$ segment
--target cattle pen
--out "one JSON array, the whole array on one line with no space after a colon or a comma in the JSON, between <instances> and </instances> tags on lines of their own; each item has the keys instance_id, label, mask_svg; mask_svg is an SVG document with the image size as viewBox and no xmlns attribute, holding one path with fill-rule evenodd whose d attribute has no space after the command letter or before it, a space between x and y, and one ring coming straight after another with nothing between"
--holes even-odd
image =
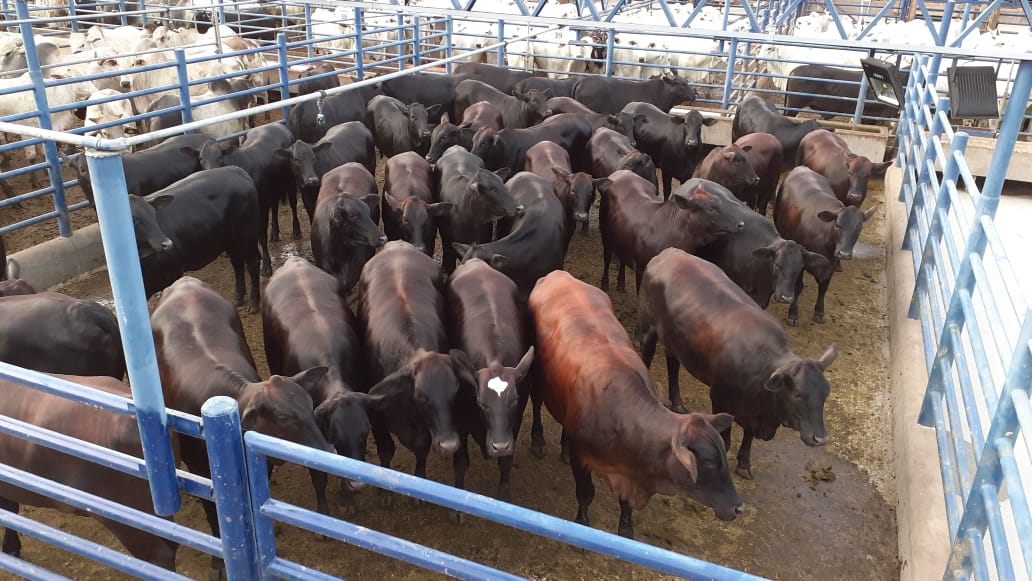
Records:
<instances>
[{"instance_id":1,"label":"cattle pen","mask_svg":"<svg viewBox=\"0 0 1032 581\"><path fill-rule=\"evenodd\" d=\"M1004 179L1027 176L1028 98L1032 82L1032 56L1005 43L965 46L1003 1L980 5L945 2L941 21L933 21L925 1L913 2L924 15L931 42L914 44L868 38L891 8L912 12L891 2L865 22L829 1L822 29L813 29L799 2L727 2L715 13L666 1L565 4L517 1L503 9L451 2L423 6L357 2L229 4L177 7L128 2L62 4L41 8L20 1L3 3L4 26L18 31L28 73L0 90L0 98L26 94L36 110L4 112L5 153L40 144L44 159L17 169L5 167L0 179L23 185L34 172L46 171L48 185L25 187L0 200L0 212L31 201L53 200L53 211L21 217L0 229L10 239L33 228L48 228L77 244L71 261L57 258L56 251L17 247L22 276L45 289L106 263L126 357L133 399L119 397L0 362L0 377L139 420L143 457L118 453L1 416L0 430L149 481L155 514L147 514L3 465L0 479L225 560L227 578L336 578L311 566L310 555L278 545L283 528L299 529L459 578L555 578L546 566L509 573L477 547L464 558L407 540L404 527L391 527L391 534L308 509L305 497L281 498L266 466L270 459L334 474L643 566L656 573L633 573L636 579L662 574L691 578L746 579L755 577L708 554L705 560L647 542L632 541L512 504L242 429L235 400L211 399L199 418L167 409L163 402L123 169L122 152L159 139L249 117L285 123L292 105L329 98L412 74L448 74L457 63L472 60L547 74L647 77L652 71L673 70L699 87L698 108L717 121L702 135L711 144L729 143L731 111L747 95L761 95L784 106L793 64L825 64L857 72L853 96L835 99L849 106L802 113L826 114L854 149L878 160L894 147L896 164L884 186L890 257L905 263L890 279L888 294L913 300L893 319L891 369L923 387L918 410L895 394L895 469L902 574L908 578L1026 579L1032 568L1032 519L1025 496L1031 463L1025 435L1032 421L1028 392L1032 383L1032 326L1023 263L993 219L1007 208ZM201 10L232 29L212 28L210 54L167 47L80 58L94 68L69 76L51 74L60 63L41 63L34 48L41 40L63 46L85 40L92 29L192 21ZM996 126L966 128L949 118L943 69L949 61L992 64L1003 118ZM175 573L4 509L0 524L133 576L176 579ZM872 97L857 63L872 54L909 69L905 102L890 129L864 110ZM138 112L77 128L56 123L78 108L171 92L180 102L165 110ZM168 430L211 443L211 480L176 469ZM185 496L214 500L224 524L219 538L161 517L180 514ZM337 69L322 76L351 76L349 84L298 97L299 71L325 61ZM54 88L106 82L120 86L116 94L49 103ZM82 154L93 178L94 202L70 201L77 181L64 175ZM39 566L3 552L0 569L29 578L61 578ZM194 121L199 108L255 94L256 106ZM164 69L170 76L158 86L134 86L131 76ZM190 74L196 67L231 59L239 63L198 79ZM213 95L209 83L246 78L246 88ZM181 125L150 131L148 120L167 113L180 116ZM232 32L254 43L237 51L224 48L221 36ZM794 80L798 97L824 96L801 82L826 80L804 77ZM1025 30L993 32L1025 39L1032 12L1023 1ZM159 50L172 50L173 60L155 62L146 58ZM930 462L944 490L923 481ZM90 135L111 128L126 128L121 137ZM894 343L912 341L911 360ZM938 515L942 529L922 529ZM66 158L63 145L85 150ZM76 230L91 221L95 209L98 225Z\"/></svg>"}]
</instances>

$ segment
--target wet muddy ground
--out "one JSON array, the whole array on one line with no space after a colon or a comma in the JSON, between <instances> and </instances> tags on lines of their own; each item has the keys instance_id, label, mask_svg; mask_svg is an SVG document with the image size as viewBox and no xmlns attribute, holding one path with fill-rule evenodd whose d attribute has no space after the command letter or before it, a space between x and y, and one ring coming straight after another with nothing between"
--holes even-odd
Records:
<instances>
[{"instance_id":1,"label":"wet muddy ground","mask_svg":"<svg viewBox=\"0 0 1032 581\"><path fill-rule=\"evenodd\" d=\"M734 480L747 508L743 516L730 524L716 520L712 511L688 499L657 496L634 517L638 540L773 579L898 579L890 397L887 370L888 339L885 290L884 201L880 183L873 183L868 203L880 206L866 226L855 255L833 279L827 301L826 324L810 321L816 287L809 278L800 305L800 326L788 329L796 353L817 358L830 343L838 343L841 354L827 372L832 389L825 413L831 442L823 448L806 448L795 433L782 429L774 440L754 444L753 463L754 481ZM383 507L371 489L359 494L360 511L353 522L538 580L662 579L664 575L471 517L460 527L449 522L447 509L402 498L391 510ZM558 456L558 425L546 416L547 457L538 460L528 454L529 429L520 436L512 479L513 503L568 519L577 511L572 476ZM363 550L330 542L283 525L276 536L279 554L326 572L357 580L434 578L423 570ZM26 537L22 557L74 579L120 579L120 574ZM597 285L601 274L600 240L594 215L590 235L575 237L565 267L577 277ZM314 499L306 470L284 465L273 474L272 495L314 509ZM36 509L22 511L62 529L121 549L106 530L92 520ZM598 492L591 514L593 526L615 532L618 513L617 501L603 483L596 481ZM467 482L469 490L490 495L496 486L497 466L475 454ZM67 284L61 291L84 298L110 300L106 271ZM223 257L194 275L230 296L233 281L228 260ZM207 578L208 557L188 549L179 549L178 571L192 578ZM241 315L260 373L266 373L259 315ZM53 224L7 236L10 253L56 235ZM709 410L706 390L682 370L683 393L690 410ZM636 301L632 290L625 294L611 292L617 317L630 329L635 318ZM175 520L206 531L198 501L189 498ZM307 242L288 240L272 245L277 263L291 253L311 257ZM431 456L428 476L439 482L451 482L451 460ZM650 370L655 389L665 403L665 366L660 352ZM411 473L414 465L411 454L400 448L393 468ZM39 212L49 202L31 201L16 212ZM76 215L77 226L95 219L91 209ZM784 321L787 305L771 305L772 312ZM6 211L0 218L6 225L22 216ZM732 459L741 434L735 427ZM282 208L281 225L290 224ZM370 438L369 458L376 458ZM77 188L69 196L78 200Z\"/></svg>"}]
</instances>

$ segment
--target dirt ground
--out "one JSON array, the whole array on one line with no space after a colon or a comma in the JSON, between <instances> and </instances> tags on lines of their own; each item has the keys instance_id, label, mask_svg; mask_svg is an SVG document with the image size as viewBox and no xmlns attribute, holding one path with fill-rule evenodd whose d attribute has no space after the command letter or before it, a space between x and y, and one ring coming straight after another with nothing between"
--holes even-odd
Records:
<instances>
[{"instance_id":1,"label":"dirt ground","mask_svg":"<svg viewBox=\"0 0 1032 581\"><path fill-rule=\"evenodd\" d=\"M887 373L887 329L884 236L884 196L878 181L872 183L868 204L879 206L874 218L867 223L854 257L833 280L827 300L827 323L817 325L810 320L816 289L809 278L800 304L800 326L787 329L799 356L818 357L830 343L838 343L841 352L827 373L832 388L825 415L831 441L823 448L807 448L796 434L783 428L772 442L755 442L753 458L754 481L734 480L746 504L745 514L733 523L719 522L710 510L688 499L658 496L634 516L638 540L769 578L800 580L882 580L898 578L890 397ZM460 527L449 522L447 509L402 498L392 510L384 508L370 489L359 493L360 512L353 522L538 580L648 580L668 577L622 562L471 517ZM330 542L286 526L278 526L277 545L279 554L323 571L356 580L435 578L423 570L364 550ZM528 455L529 429L521 433L512 478L512 497L516 504L568 519L577 511L571 469L558 459L558 424L545 418L548 453L542 460ZM26 537L22 557L73 579L122 579L123 575ZM575 236L565 266L577 277L597 285L601 274L601 249L595 216L589 236ZM282 466L272 476L273 496L314 509L314 500L307 473L295 466ZM69 532L122 549L96 521L43 510L22 511ZM606 485L597 481L598 493L591 512L593 526L615 532L619 507ZM490 495L496 486L497 466L475 455L466 483L470 490ZM106 271L67 284L60 290L74 296L110 300ZM233 277L225 257L194 274L230 296ZM207 578L208 556L183 548L178 555L178 571L192 578ZM10 253L54 236L56 225L16 232L7 238ZM266 373L259 315L241 315L261 374ZM683 390L689 409L709 410L705 389L682 371ZM636 316L634 291L623 294L611 292L617 317L630 329ZM207 531L198 501L188 498L176 521ZM272 245L276 265L291 253L311 257L307 242L288 240ZM428 476L439 482L451 482L451 460L431 456ZM650 373L660 399L666 403L665 366L659 353ZM47 206L34 200L0 218L6 224ZM400 447L393 468L412 473L413 456ZM95 219L92 210L78 213L76 225ZM772 312L784 321L787 305L771 305ZM732 459L742 432L735 427ZM290 232L285 207L279 218ZM376 458L370 438L369 459ZM73 189L71 200L81 195Z\"/></svg>"}]
</instances>

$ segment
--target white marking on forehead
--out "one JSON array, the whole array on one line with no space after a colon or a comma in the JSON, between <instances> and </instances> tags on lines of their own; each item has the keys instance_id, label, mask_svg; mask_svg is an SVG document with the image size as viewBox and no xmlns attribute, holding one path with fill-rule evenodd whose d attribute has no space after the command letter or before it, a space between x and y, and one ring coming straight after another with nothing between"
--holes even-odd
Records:
<instances>
[{"instance_id":1,"label":"white marking on forehead","mask_svg":"<svg viewBox=\"0 0 1032 581\"><path fill-rule=\"evenodd\" d=\"M488 388L495 392L500 396L508 389L509 383L503 380L499 377L494 377L489 380L487 384Z\"/></svg>"}]
</instances>

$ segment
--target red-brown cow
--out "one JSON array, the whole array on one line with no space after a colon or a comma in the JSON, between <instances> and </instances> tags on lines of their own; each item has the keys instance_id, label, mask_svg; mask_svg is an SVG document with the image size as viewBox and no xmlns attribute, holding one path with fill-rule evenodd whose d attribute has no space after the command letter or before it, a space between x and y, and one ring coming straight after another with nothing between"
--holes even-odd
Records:
<instances>
[{"instance_id":1,"label":"red-brown cow","mask_svg":"<svg viewBox=\"0 0 1032 581\"><path fill-rule=\"evenodd\" d=\"M380 382L369 390L371 395L385 395L389 400L383 412L371 415L373 433L382 467L389 467L395 451L391 432L416 456L415 475L426 478L426 459L431 449L446 456L454 453L460 446L454 414L460 396L471 394L476 387L475 372L464 351L449 348L445 319L444 278L438 263L405 241L391 241L363 269L359 285L359 318L365 330L365 339L371 379Z\"/></svg>"},{"instance_id":2,"label":"red-brown cow","mask_svg":"<svg viewBox=\"0 0 1032 581\"><path fill-rule=\"evenodd\" d=\"M0 380L0 414L139 458L143 453L136 417L115 413L29 388L12 381ZM59 452L27 440L5 434L0 436L0 463L55 481L75 489L98 496L149 514L154 514L150 491L146 481L77 457ZM51 508L64 512L93 517L110 530L133 556L171 570L175 570L176 543L145 532L137 528L75 508L52 497L35 494L15 485L4 482L0 484L0 508L17 514L21 505ZM107 377L57 376L56 377L126 398L131 398L129 387L117 379ZM20 557L21 543L17 530L7 528L4 533L3 552L16 557ZM173 453L178 455L178 438L173 435Z\"/></svg>"},{"instance_id":3,"label":"red-brown cow","mask_svg":"<svg viewBox=\"0 0 1032 581\"><path fill-rule=\"evenodd\" d=\"M863 212L857 207L843 205L833 193L829 182L825 177L804 166L794 168L785 179L774 208L774 222L778 230L784 238L796 241L808 250L823 255L830 263L829 267L810 270L818 284L818 296L814 310L813 321L820 323L824 322L824 300L834 271L841 270L841 260L851 259L854 247L860 235L863 225L875 212L875 206ZM802 272L796 282L795 296L789 310L788 323L794 327L798 321L798 299L803 287Z\"/></svg>"},{"instance_id":4,"label":"red-brown cow","mask_svg":"<svg viewBox=\"0 0 1032 581\"><path fill-rule=\"evenodd\" d=\"M798 431L802 440L807 446L821 446L828 440L822 411L830 389L823 373L836 357L838 349L832 344L818 360L800 358L792 351L787 333L773 316L760 308L715 265L677 249L665 250L648 264L639 297L638 331L644 362L650 366L658 342L662 340L666 354L670 400L676 407L680 402L678 378L679 365L683 365L695 377L709 387L712 411L731 413L745 433L737 456L736 474L746 479L752 479L750 453L753 437L771 440L781 424ZM725 447L730 448L731 426L728 422L722 429Z\"/></svg>"},{"instance_id":5,"label":"red-brown cow","mask_svg":"<svg viewBox=\"0 0 1032 581\"><path fill-rule=\"evenodd\" d=\"M447 202L434 203L434 180L432 167L426 159L413 152L406 152L389 158L385 165L384 188L382 202L383 229L389 240L404 240L413 244L416 248L430 256L435 252L438 223L446 218L452 206Z\"/></svg>"},{"instance_id":6,"label":"red-brown cow","mask_svg":"<svg viewBox=\"0 0 1032 581\"><path fill-rule=\"evenodd\" d=\"M459 266L448 280L447 294L451 317L450 332L452 343L466 351L476 371L477 387L475 397L461 400L465 405L457 414L460 445L454 456L455 486L464 489L464 478L469 466L467 438L471 434L486 457L497 458L501 476L496 497L508 501L510 497L510 474L516 442L530 390L529 382L525 381L533 359L534 348L530 347L516 285L512 280L480 259L471 259Z\"/></svg>"},{"instance_id":7,"label":"red-brown cow","mask_svg":"<svg viewBox=\"0 0 1032 581\"><path fill-rule=\"evenodd\" d=\"M571 159L567 151L552 141L542 141L530 148L527 152L525 160L525 170L541 177L552 180L555 190L567 213L567 231L568 239L572 237L577 222L582 225L582 234L587 235L589 212L595 200L595 191L593 178L585 172L572 173Z\"/></svg>"},{"instance_id":8,"label":"red-brown cow","mask_svg":"<svg viewBox=\"0 0 1032 581\"><path fill-rule=\"evenodd\" d=\"M664 408L654 395L647 370L633 347L625 329L614 315L609 297L597 288L577 280L565 271L555 271L539 281L530 297L529 306L536 330L537 357L535 391L539 391L551 415L561 424L568 442L578 504L577 522L589 525L588 510L595 494L591 474L598 473L618 497L621 509L618 534L633 538L632 510L642 508L655 493L683 495L711 507L720 520L732 520L741 514L744 506L736 491L728 469L725 447L718 432L729 428L733 418L726 414L676 414Z\"/></svg>"},{"instance_id":9,"label":"red-brown cow","mask_svg":"<svg viewBox=\"0 0 1032 581\"><path fill-rule=\"evenodd\" d=\"M314 367L327 367L326 378L309 388L316 422L328 442L333 445L337 453L358 460L364 460L370 423L367 409L378 409L385 401L383 397L370 396L364 393L368 388L363 361L364 357L356 318L341 296L337 280L303 258L295 256L287 259L271 278L262 297L262 317L264 344L269 370L271 374L289 376ZM355 510L351 483L343 482L338 499L347 512L353 514ZM315 474L317 486L324 487L319 497L325 498L326 475Z\"/></svg>"},{"instance_id":10,"label":"red-brown cow","mask_svg":"<svg viewBox=\"0 0 1032 581\"><path fill-rule=\"evenodd\" d=\"M611 129L599 128L592 135L587 144L587 155L590 160L592 175L596 178L604 178L619 170L629 170L642 177L654 185L658 184L655 165L649 155L633 148L629 139L625 136Z\"/></svg>"},{"instance_id":11,"label":"red-brown cow","mask_svg":"<svg viewBox=\"0 0 1032 581\"><path fill-rule=\"evenodd\" d=\"M712 181L723 186L729 190L738 198L750 206L755 206L755 201L751 197L760 180L751 163L748 156L751 146L741 147L735 144L728 145L711 150L694 173L695 177Z\"/></svg>"},{"instance_id":12,"label":"red-brown cow","mask_svg":"<svg viewBox=\"0 0 1032 581\"><path fill-rule=\"evenodd\" d=\"M858 155L850 151L848 144L839 136L827 130L819 130L808 134L801 141L797 152L796 165L804 165L827 178L835 195L843 204L861 207L866 197L869 178L882 178L888 168L893 162L872 163L867 157Z\"/></svg>"},{"instance_id":13,"label":"red-brown cow","mask_svg":"<svg viewBox=\"0 0 1032 581\"><path fill-rule=\"evenodd\" d=\"M489 127L496 130L504 128L503 116L500 109L490 102L485 100L472 104L464 111L460 126L470 128L474 132L481 127Z\"/></svg>"},{"instance_id":14,"label":"red-brown cow","mask_svg":"<svg viewBox=\"0 0 1032 581\"><path fill-rule=\"evenodd\" d=\"M275 375L265 381L260 380L237 310L208 285L192 277L185 276L166 289L151 317L161 382L166 406L176 410L200 416L201 406L212 397L222 395L235 399L240 406L241 427L322 450L333 452L314 420L312 399L308 394L327 372L325 367L312 368L290 377ZM187 438L182 441L182 458L191 472L206 477L211 476L206 446L202 440ZM213 536L218 537L220 529L214 503L202 501ZM221 558L212 557L212 578L219 578L222 565ZM320 511L329 513L325 496L317 499ZM318 493L318 477L313 472L313 483Z\"/></svg>"},{"instance_id":15,"label":"red-brown cow","mask_svg":"<svg viewBox=\"0 0 1032 581\"><path fill-rule=\"evenodd\" d=\"M667 200L660 200L655 185L628 171L619 171L596 183L601 194L600 217L600 228L603 246L603 271L600 287L607 292L609 288L609 266L614 253L619 259L617 291L624 292L624 265L635 269L636 289L640 287L641 277L649 260L667 247L675 247L691 252L713 242L721 235L741 231L745 224L728 214L725 201L706 190L715 186L710 182L694 178L679 186Z\"/></svg>"},{"instance_id":16,"label":"red-brown cow","mask_svg":"<svg viewBox=\"0 0 1032 581\"><path fill-rule=\"evenodd\" d=\"M759 182L747 197L754 202L750 206L765 217L770 201L774 199L781 172L783 149L779 140L774 136L768 133L752 133L739 138L735 143L746 151L749 161L759 178Z\"/></svg>"}]
</instances>

